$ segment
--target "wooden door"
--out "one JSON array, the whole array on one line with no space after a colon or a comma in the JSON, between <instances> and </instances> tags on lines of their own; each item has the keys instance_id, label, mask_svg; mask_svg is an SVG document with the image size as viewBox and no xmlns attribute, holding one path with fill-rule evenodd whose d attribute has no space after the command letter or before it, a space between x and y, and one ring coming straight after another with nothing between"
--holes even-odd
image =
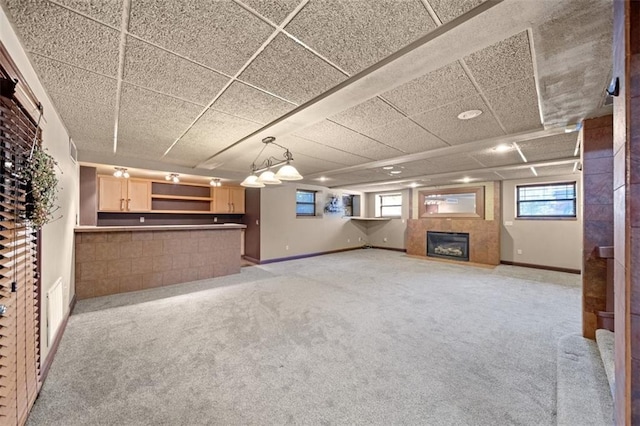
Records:
<instances>
[{"instance_id":1,"label":"wooden door","mask_svg":"<svg viewBox=\"0 0 640 426\"><path fill-rule=\"evenodd\" d=\"M128 179L128 188L126 200L126 211L133 211L142 212L151 210L151 182L146 180L136 179Z\"/></svg>"},{"instance_id":2,"label":"wooden door","mask_svg":"<svg viewBox=\"0 0 640 426\"><path fill-rule=\"evenodd\" d=\"M38 250L38 233L25 225L24 216L27 193L27 187L21 176L20 170L27 164L32 143L40 143L40 134L36 126L13 99L0 96L0 285L0 351L0 425L24 424L39 390L40 357L39 340L39 313Z\"/></svg>"},{"instance_id":3,"label":"wooden door","mask_svg":"<svg viewBox=\"0 0 640 426\"><path fill-rule=\"evenodd\" d=\"M214 190L214 209L213 213L229 213L231 210L229 190L229 187L215 187Z\"/></svg>"},{"instance_id":4,"label":"wooden door","mask_svg":"<svg viewBox=\"0 0 640 426\"><path fill-rule=\"evenodd\" d=\"M125 179L108 176L99 176L99 191L98 195L99 199L99 204L98 211L122 211L126 209L127 190L126 181Z\"/></svg>"},{"instance_id":5,"label":"wooden door","mask_svg":"<svg viewBox=\"0 0 640 426\"><path fill-rule=\"evenodd\" d=\"M234 187L230 189L230 195L231 213L245 213L245 189L241 187Z\"/></svg>"}]
</instances>

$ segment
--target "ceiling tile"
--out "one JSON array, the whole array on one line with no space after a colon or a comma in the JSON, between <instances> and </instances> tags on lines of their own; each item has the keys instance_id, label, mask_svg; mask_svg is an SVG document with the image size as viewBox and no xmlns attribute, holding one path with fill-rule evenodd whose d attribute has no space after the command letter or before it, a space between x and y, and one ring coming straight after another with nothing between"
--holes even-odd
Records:
<instances>
[{"instance_id":1,"label":"ceiling tile","mask_svg":"<svg viewBox=\"0 0 640 426\"><path fill-rule=\"evenodd\" d=\"M538 99L535 83L532 76L527 79L485 92L485 96L495 112L498 118L508 133L516 133L526 131L542 129Z\"/></svg>"},{"instance_id":2,"label":"ceiling tile","mask_svg":"<svg viewBox=\"0 0 640 426\"><path fill-rule=\"evenodd\" d=\"M135 0L131 6L129 32L133 34L176 53L228 74L235 74L247 61L273 31L272 27L232 1L209 1L187 2L168 0Z\"/></svg>"},{"instance_id":3,"label":"ceiling tile","mask_svg":"<svg viewBox=\"0 0 640 426\"><path fill-rule=\"evenodd\" d=\"M351 74L355 73L377 62L435 28L435 24L420 0L387 0L365 1L341 0L320 0L309 2L285 29L293 35Z\"/></svg>"},{"instance_id":4,"label":"ceiling tile","mask_svg":"<svg viewBox=\"0 0 640 426\"><path fill-rule=\"evenodd\" d=\"M376 97L357 105L329 118L329 119L353 130L364 133L367 130L387 124L404 118L406 117L380 99Z\"/></svg>"},{"instance_id":5,"label":"ceiling tile","mask_svg":"<svg viewBox=\"0 0 640 426\"><path fill-rule=\"evenodd\" d=\"M563 134L517 143L521 150L529 162L549 160L561 158L566 158L573 157L577 140L578 132Z\"/></svg>"},{"instance_id":6,"label":"ceiling tile","mask_svg":"<svg viewBox=\"0 0 640 426\"><path fill-rule=\"evenodd\" d=\"M125 55L124 80L131 83L169 95L183 99L202 105L207 105L224 86L229 79L218 73L180 57L129 36L127 40Z\"/></svg>"},{"instance_id":7,"label":"ceiling tile","mask_svg":"<svg viewBox=\"0 0 640 426\"><path fill-rule=\"evenodd\" d=\"M533 67L527 32L524 31L500 42L474 53L464 58L467 65L476 81L483 90L487 90L492 88L506 85L512 82L523 80L529 77L533 76Z\"/></svg>"},{"instance_id":8,"label":"ceiling tile","mask_svg":"<svg viewBox=\"0 0 640 426\"><path fill-rule=\"evenodd\" d=\"M366 136L407 153L415 153L448 146L447 144L418 125L409 119L407 118L367 131L363 132Z\"/></svg>"},{"instance_id":9,"label":"ceiling tile","mask_svg":"<svg viewBox=\"0 0 640 426\"><path fill-rule=\"evenodd\" d=\"M296 106L273 96L239 82L234 82L230 86L213 105L212 108L233 115L249 120L266 124L293 110Z\"/></svg>"},{"instance_id":10,"label":"ceiling tile","mask_svg":"<svg viewBox=\"0 0 640 426\"><path fill-rule=\"evenodd\" d=\"M520 169L506 170L501 170L495 173L499 178L504 180L527 179L532 179L536 177L534 173L532 172L530 168L524 168Z\"/></svg>"},{"instance_id":11,"label":"ceiling tile","mask_svg":"<svg viewBox=\"0 0 640 426\"><path fill-rule=\"evenodd\" d=\"M344 127L326 120L296 132L296 135L348 152L359 155L365 155L370 159L384 159L393 157L403 154L399 150L389 147Z\"/></svg>"},{"instance_id":12,"label":"ceiling tile","mask_svg":"<svg viewBox=\"0 0 640 426\"><path fill-rule=\"evenodd\" d=\"M106 0L57 0L57 3L91 17L119 29L121 25L122 13L122 1Z\"/></svg>"},{"instance_id":13,"label":"ceiling tile","mask_svg":"<svg viewBox=\"0 0 640 426\"><path fill-rule=\"evenodd\" d=\"M298 154L295 156L295 160L293 164L296 168L303 176L314 173L319 173L332 170L338 169L344 166L343 165L335 162L316 158L307 156L303 154Z\"/></svg>"},{"instance_id":14,"label":"ceiling tile","mask_svg":"<svg viewBox=\"0 0 640 426\"><path fill-rule=\"evenodd\" d=\"M433 109L456 100L477 95L477 91L458 61L424 75L381 95L406 113L410 115Z\"/></svg>"},{"instance_id":15,"label":"ceiling tile","mask_svg":"<svg viewBox=\"0 0 640 426\"><path fill-rule=\"evenodd\" d=\"M117 77L118 65L119 41L119 32L44 0L27 1L9 0L5 3L9 12L27 50L73 65L113 77Z\"/></svg>"},{"instance_id":16,"label":"ceiling tile","mask_svg":"<svg viewBox=\"0 0 640 426\"><path fill-rule=\"evenodd\" d=\"M213 110L208 110L189 130L169 153L166 158L173 160L179 160L188 164L196 165L206 160L211 156L261 127L261 125L244 119L226 114Z\"/></svg>"},{"instance_id":17,"label":"ceiling tile","mask_svg":"<svg viewBox=\"0 0 640 426\"><path fill-rule=\"evenodd\" d=\"M486 0L428 0L428 2L431 6L440 20L444 23L448 22L459 16L460 16L484 2Z\"/></svg>"},{"instance_id":18,"label":"ceiling tile","mask_svg":"<svg viewBox=\"0 0 640 426\"><path fill-rule=\"evenodd\" d=\"M574 163L570 163L570 164L550 166L540 167L535 168L539 176L548 176L571 175L575 175L575 179L580 179L580 172L573 172Z\"/></svg>"},{"instance_id":19,"label":"ceiling tile","mask_svg":"<svg viewBox=\"0 0 640 426\"><path fill-rule=\"evenodd\" d=\"M203 107L124 83L122 89L118 131L118 154L150 159L159 159L163 154L197 116L201 111Z\"/></svg>"},{"instance_id":20,"label":"ceiling tile","mask_svg":"<svg viewBox=\"0 0 640 426\"><path fill-rule=\"evenodd\" d=\"M115 115L115 110L114 106L110 106L99 103L87 98L78 98L70 96L68 93L61 93L49 91L53 101L56 110L60 115L68 130L71 137L79 150L85 150L97 152L113 152L113 142Z\"/></svg>"},{"instance_id":21,"label":"ceiling tile","mask_svg":"<svg viewBox=\"0 0 640 426\"><path fill-rule=\"evenodd\" d=\"M34 54L32 54L32 60L42 82L49 92L53 92L78 99L82 99L87 102L93 102L113 107L115 104L117 89L117 80L78 68ZM112 111L110 118L113 122L114 116Z\"/></svg>"},{"instance_id":22,"label":"ceiling tile","mask_svg":"<svg viewBox=\"0 0 640 426\"><path fill-rule=\"evenodd\" d=\"M347 152L310 140L290 135L288 135L277 139L277 142L290 149L296 159L298 153L319 159L328 160L339 163L343 166L350 166L360 164L371 160L365 157Z\"/></svg>"},{"instance_id":23,"label":"ceiling tile","mask_svg":"<svg viewBox=\"0 0 640 426\"><path fill-rule=\"evenodd\" d=\"M504 135L503 131L480 97L476 95L444 106L412 117L417 122L434 134L444 140L454 145ZM483 114L475 118L468 120L461 120L456 117L465 110L483 110Z\"/></svg>"},{"instance_id":24,"label":"ceiling tile","mask_svg":"<svg viewBox=\"0 0 640 426\"><path fill-rule=\"evenodd\" d=\"M296 103L301 104L326 91L344 80L347 77L306 49L283 34L279 34L258 56L246 70L240 75L240 79Z\"/></svg>"},{"instance_id":25,"label":"ceiling tile","mask_svg":"<svg viewBox=\"0 0 640 426\"><path fill-rule=\"evenodd\" d=\"M275 23L280 24L295 8L303 0L273 0L269 1L259 0L241 0L242 3L252 8L263 16Z\"/></svg>"},{"instance_id":26,"label":"ceiling tile","mask_svg":"<svg viewBox=\"0 0 640 426\"><path fill-rule=\"evenodd\" d=\"M491 149L487 149L467 154L478 161L483 165L487 167L495 167L504 165L519 164L524 162L515 148L513 148L504 152L499 152L492 148Z\"/></svg>"},{"instance_id":27,"label":"ceiling tile","mask_svg":"<svg viewBox=\"0 0 640 426\"><path fill-rule=\"evenodd\" d=\"M416 164L420 166L424 165L428 166L424 170L425 175L453 172L459 171L479 169L483 167L474 159L466 155L455 154L457 155L447 155L429 159L427 164L420 162L414 164L414 162L409 162L403 165L408 168L412 168L416 166Z\"/></svg>"},{"instance_id":28,"label":"ceiling tile","mask_svg":"<svg viewBox=\"0 0 640 426\"><path fill-rule=\"evenodd\" d=\"M574 163L570 163L565 165L547 166L542 167L536 166L535 168L537 176L531 171L531 168L508 170L503 170L496 173L505 180L526 179L535 179L536 177L548 177L564 175L570 175L575 174L576 179L580 178L579 172L573 172Z\"/></svg>"}]
</instances>

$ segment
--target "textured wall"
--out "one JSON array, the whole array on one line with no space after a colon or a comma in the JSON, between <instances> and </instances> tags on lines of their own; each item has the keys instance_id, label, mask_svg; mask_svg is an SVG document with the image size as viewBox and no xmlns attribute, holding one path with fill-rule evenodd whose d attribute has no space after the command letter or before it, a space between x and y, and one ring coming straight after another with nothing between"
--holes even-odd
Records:
<instances>
[{"instance_id":1,"label":"textured wall","mask_svg":"<svg viewBox=\"0 0 640 426\"><path fill-rule=\"evenodd\" d=\"M426 231L455 232L469 232L469 261L483 264L498 265L500 261L500 225L501 219L500 182L493 182L492 186L493 192L485 191L485 204L492 207L491 220L455 218L409 219L407 230L407 254L422 256L426 256Z\"/></svg>"},{"instance_id":2,"label":"textured wall","mask_svg":"<svg viewBox=\"0 0 640 426\"><path fill-rule=\"evenodd\" d=\"M186 230L180 231L85 232L76 233L76 292L78 299L82 299L187 282L238 273L240 269L240 230Z\"/></svg>"}]
</instances>

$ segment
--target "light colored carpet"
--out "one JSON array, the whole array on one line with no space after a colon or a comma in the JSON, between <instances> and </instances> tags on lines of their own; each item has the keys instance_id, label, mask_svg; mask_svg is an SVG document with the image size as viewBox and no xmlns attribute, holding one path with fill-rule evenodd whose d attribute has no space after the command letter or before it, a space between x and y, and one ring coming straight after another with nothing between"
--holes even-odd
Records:
<instances>
[{"instance_id":1,"label":"light colored carpet","mask_svg":"<svg viewBox=\"0 0 640 426\"><path fill-rule=\"evenodd\" d=\"M562 426L609 426L614 424L613 417L613 402L605 371L596 342L582 337L580 334L569 334L560 339L558 347L558 374L557 425Z\"/></svg>"},{"instance_id":2,"label":"light colored carpet","mask_svg":"<svg viewBox=\"0 0 640 426\"><path fill-rule=\"evenodd\" d=\"M614 395L615 381L615 334L608 330L604 329L596 330L596 340L603 366L605 370L612 396Z\"/></svg>"},{"instance_id":3,"label":"light colored carpet","mask_svg":"<svg viewBox=\"0 0 640 426\"><path fill-rule=\"evenodd\" d=\"M551 425L556 423L556 359L558 337L580 330L580 276L549 272L542 281L537 270L530 281L524 268L499 267L494 270L409 258L398 252L368 249L242 269L238 275L136 293L80 301L70 321L47 380L29 419L29 425L191 425L310 424Z\"/></svg>"}]
</instances>

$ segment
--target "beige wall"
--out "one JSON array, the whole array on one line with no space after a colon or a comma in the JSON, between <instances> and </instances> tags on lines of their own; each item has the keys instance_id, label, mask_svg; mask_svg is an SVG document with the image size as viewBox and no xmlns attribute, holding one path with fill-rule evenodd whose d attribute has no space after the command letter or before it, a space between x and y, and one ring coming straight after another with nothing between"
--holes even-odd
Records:
<instances>
[{"instance_id":1,"label":"beige wall","mask_svg":"<svg viewBox=\"0 0 640 426\"><path fill-rule=\"evenodd\" d=\"M367 241L366 226L339 214L323 213L324 207L329 194L341 195L348 192L334 190L324 187L290 183L268 187L261 189L261 217L260 221L261 243L261 261L363 246ZM302 189L318 191L316 195L316 210L319 216L313 217L296 217L296 189Z\"/></svg>"},{"instance_id":2,"label":"beige wall","mask_svg":"<svg viewBox=\"0 0 640 426\"><path fill-rule=\"evenodd\" d=\"M78 197L77 192L79 187L78 168L69 156L69 136L63 124L41 84L3 10L0 7L0 38L28 84L44 107L44 116L41 122L43 133L43 145L59 164L58 176L59 182L57 203L60 207L55 216L58 219L42 228L42 301L41 312L42 316L41 327L41 354L43 361L49 350L47 343L47 319L46 293L60 276L64 289L64 303L67 311L74 294L73 259L73 229L76 222Z\"/></svg>"},{"instance_id":3,"label":"beige wall","mask_svg":"<svg viewBox=\"0 0 640 426\"><path fill-rule=\"evenodd\" d=\"M502 197L503 213L501 237L501 260L522 263L580 270L582 265L582 207L580 174L570 174L572 175L504 181L502 189ZM539 183L565 182L563 181L577 181L577 220L533 220L515 219L516 213L516 185ZM518 254L516 250L522 250L522 254Z\"/></svg>"},{"instance_id":4,"label":"beige wall","mask_svg":"<svg viewBox=\"0 0 640 426\"><path fill-rule=\"evenodd\" d=\"M366 223L369 244L376 247L392 248L397 249L405 249L406 221L409 217L409 201L411 194L410 189L405 190L370 193L365 194L365 203L364 207L365 217L375 217L375 197L380 194L401 192L402 196L402 213L401 218L384 221L374 221Z\"/></svg>"}]
</instances>

